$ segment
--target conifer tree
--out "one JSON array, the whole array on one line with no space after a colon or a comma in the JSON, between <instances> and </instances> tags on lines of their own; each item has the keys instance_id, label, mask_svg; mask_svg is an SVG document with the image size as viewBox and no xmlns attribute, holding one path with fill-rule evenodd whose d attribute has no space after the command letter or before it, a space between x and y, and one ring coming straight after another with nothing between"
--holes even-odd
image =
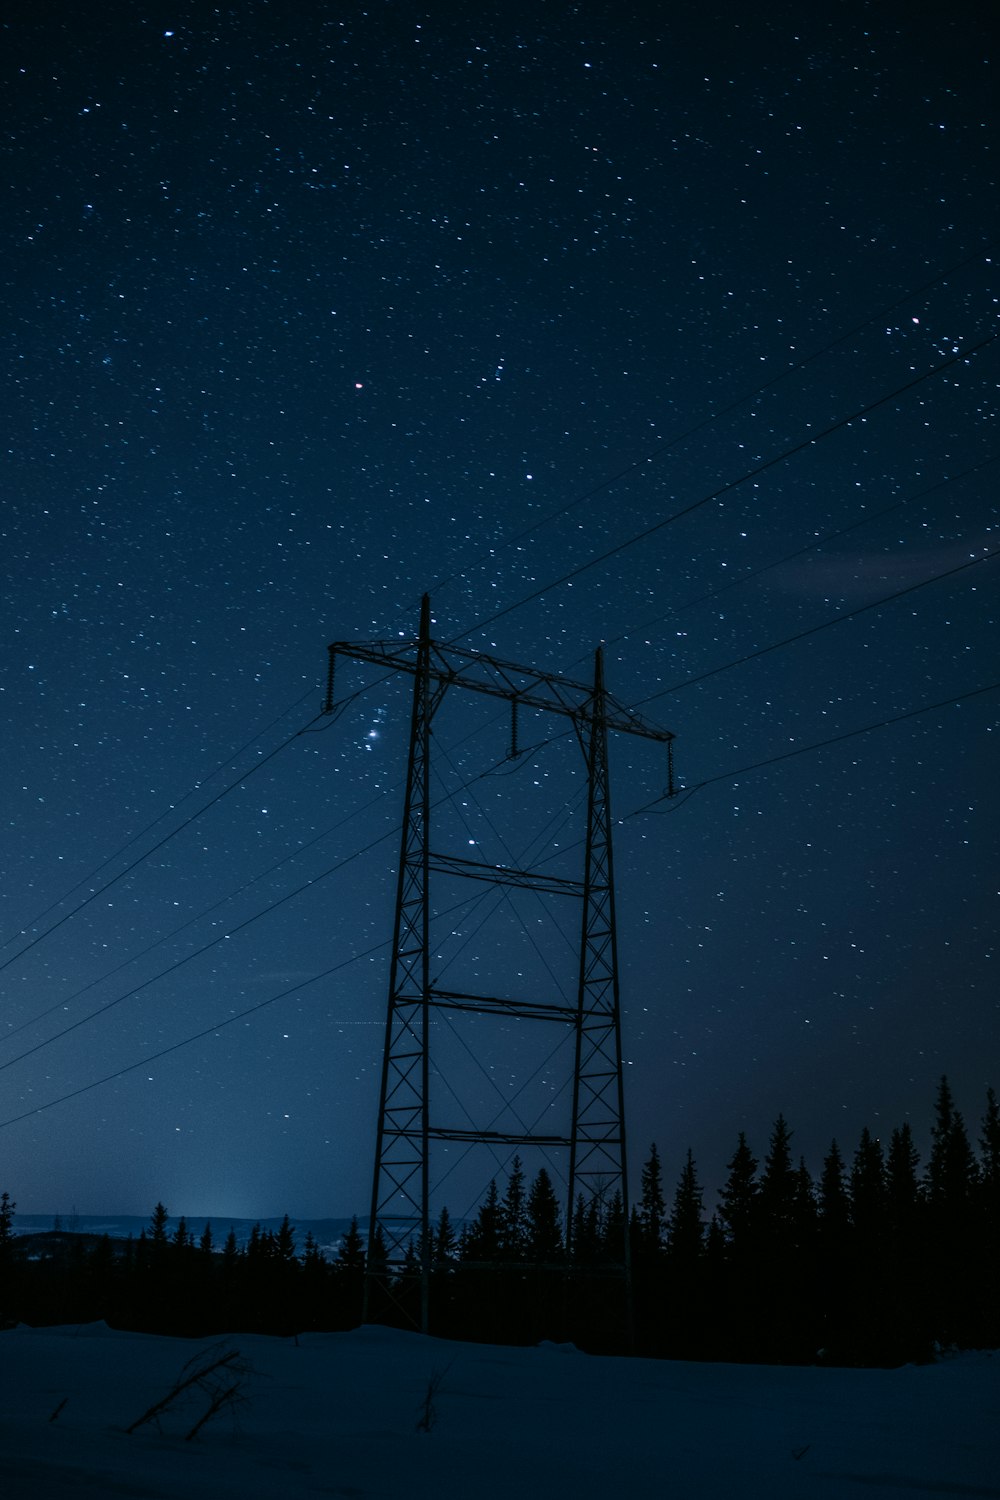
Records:
<instances>
[{"instance_id":1,"label":"conifer tree","mask_svg":"<svg viewBox=\"0 0 1000 1500\"><path fill-rule=\"evenodd\" d=\"M886 1204L886 1176L884 1159L880 1141L872 1136L869 1128L864 1126L853 1160L850 1175L850 1213L852 1228L862 1245L871 1246L879 1240L885 1228Z\"/></svg>"},{"instance_id":2,"label":"conifer tree","mask_svg":"<svg viewBox=\"0 0 1000 1500\"><path fill-rule=\"evenodd\" d=\"M698 1260L703 1252L705 1233L703 1196L692 1152L689 1147L683 1168L675 1190L667 1231L667 1250L672 1263L690 1264Z\"/></svg>"},{"instance_id":3,"label":"conifer tree","mask_svg":"<svg viewBox=\"0 0 1000 1500\"><path fill-rule=\"evenodd\" d=\"M662 1252L666 1219L666 1207L662 1183L662 1169L657 1147L655 1141L650 1148L650 1154L642 1169L640 1184L641 1191L638 1211L639 1233L639 1250L644 1257L655 1260Z\"/></svg>"},{"instance_id":4,"label":"conifer tree","mask_svg":"<svg viewBox=\"0 0 1000 1500\"><path fill-rule=\"evenodd\" d=\"M442 1206L437 1226L432 1236L432 1260L438 1267L447 1268L455 1261L457 1250L457 1240L447 1206Z\"/></svg>"},{"instance_id":5,"label":"conifer tree","mask_svg":"<svg viewBox=\"0 0 1000 1500\"><path fill-rule=\"evenodd\" d=\"M723 1228L730 1253L741 1254L750 1248L752 1240L759 1193L757 1174L758 1162L748 1145L745 1133L740 1131L736 1150L728 1165L729 1176L720 1193L719 1218Z\"/></svg>"},{"instance_id":6,"label":"conifer tree","mask_svg":"<svg viewBox=\"0 0 1000 1500\"><path fill-rule=\"evenodd\" d=\"M4 1191L0 1196L0 1264L9 1263L14 1236L13 1231L13 1221L16 1204L12 1201L8 1192Z\"/></svg>"},{"instance_id":7,"label":"conifer tree","mask_svg":"<svg viewBox=\"0 0 1000 1500\"><path fill-rule=\"evenodd\" d=\"M204 1256L211 1257L214 1249L211 1223L206 1221L202 1234L199 1241L199 1249Z\"/></svg>"},{"instance_id":8,"label":"conifer tree","mask_svg":"<svg viewBox=\"0 0 1000 1500\"><path fill-rule=\"evenodd\" d=\"M805 1162L804 1158L800 1157L799 1165L794 1174L794 1188L792 1210L792 1223L793 1241L798 1249L803 1250L812 1247L815 1237L818 1219L816 1193L814 1182Z\"/></svg>"},{"instance_id":9,"label":"conifer tree","mask_svg":"<svg viewBox=\"0 0 1000 1500\"><path fill-rule=\"evenodd\" d=\"M987 1223L1000 1230L1000 1108L995 1090L990 1086L986 1093L987 1104L981 1125L979 1178L981 1198Z\"/></svg>"},{"instance_id":10,"label":"conifer tree","mask_svg":"<svg viewBox=\"0 0 1000 1500\"><path fill-rule=\"evenodd\" d=\"M623 1262L625 1254L626 1219L621 1191L617 1188L611 1198L604 1213L601 1228L601 1259L617 1265Z\"/></svg>"},{"instance_id":11,"label":"conifer tree","mask_svg":"<svg viewBox=\"0 0 1000 1500\"><path fill-rule=\"evenodd\" d=\"M168 1241L167 1224L169 1216L166 1208L163 1203L158 1201L153 1211L148 1238L154 1246L165 1246Z\"/></svg>"},{"instance_id":12,"label":"conifer tree","mask_svg":"<svg viewBox=\"0 0 1000 1500\"><path fill-rule=\"evenodd\" d=\"M935 1107L935 1121L932 1127L932 1147L927 1170L927 1189L930 1206L937 1217L955 1219L964 1217L974 1193L977 1177L976 1165L962 1116L955 1107L947 1077L943 1076L940 1082Z\"/></svg>"},{"instance_id":13,"label":"conifer tree","mask_svg":"<svg viewBox=\"0 0 1000 1500\"><path fill-rule=\"evenodd\" d=\"M514 1156L501 1208L499 1231L499 1246L501 1259L511 1261L520 1261L524 1259L527 1239L527 1211L524 1169L518 1155Z\"/></svg>"},{"instance_id":14,"label":"conifer tree","mask_svg":"<svg viewBox=\"0 0 1000 1500\"><path fill-rule=\"evenodd\" d=\"M354 1215L346 1233L342 1238L337 1250L337 1267L345 1271L361 1271L365 1264L365 1253L363 1239L359 1230L358 1219Z\"/></svg>"},{"instance_id":15,"label":"conifer tree","mask_svg":"<svg viewBox=\"0 0 1000 1500\"><path fill-rule=\"evenodd\" d=\"M889 1230L896 1241L911 1240L916 1231L916 1221L920 1206L921 1190L917 1172L920 1158L913 1142L912 1131L908 1121L893 1129L886 1160L886 1208Z\"/></svg>"},{"instance_id":16,"label":"conifer tree","mask_svg":"<svg viewBox=\"0 0 1000 1500\"><path fill-rule=\"evenodd\" d=\"M295 1258L296 1249L294 1232L286 1212L279 1228L277 1235L274 1239L274 1252L276 1257L284 1263L291 1263Z\"/></svg>"},{"instance_id":17,"label":"conifer tree","mask_svg":"<svg viewBox=\"0 0 1000 1500\"><path fill-rule=\"evenodd\" d=\"M539 1171L531 1187L527 1202L527 1229L526 1252L529 1259L538 1264L551 1264L561 1259L563 1252L563 1239L558 1201L549 1175L543 1166Z\"/></svg>"},{"instance_id":18,"label":"conifer tree","mask_svg":"<svg viewBox=\"0 0 1000 1500\"><path fill-rule=\"evenodd\" d=\"M762 1234L770 1249L790 1249L794 1242L794 1232L796 1187L790 1148L792 1134L782 1114L779 1114L774 1124L760 1180L757 1217Z\"/></svg>"},{"instance_id":19,"label":"conifer tree","mask_svg":"<svg viewBox=\"0 0 1000 1500\"><path fill-rule=\"evenodd\" d=\"M369 1276L383 1276L387 1273L388 1263L388 1253L383 1230L381 1224L376 1224L375 1232L367 1248L366 1261Z\"/></svg>"},{"instance_id":20,"label":"conifer tree","mask_svg":"<svg viewBox=\"0 0 1000 1500\"><path fill-rule=\"evenodd\" d=\"M472 1262L495 1264L500 1257L500 1244L502 1211L496 1181L491 1180L483 1203L465 1238L465 1259Z\"/></svg>"},{"instance_id":21,"label":"conifer tree","mask_svg":"<svg viewBox=\"0 0 1000 1500\"><path fill-rule=\"evenodd\" d=\"M580 1192L577 1197L573 1215L573 1225L571 1242L572 1256L575 1265L582 1267L593 1265L599 1259L601 1246L601 1226L597 1201L593 1197L587 1203Z\"/></svg>"},{"instance_id":22,"label":"conifer tree","mask_svg":"<svg viewBox=\"0 0 1000 1500\"><path fill-rule=\"evenodd\" d=\"M846 1185L846 1166L838 1144L835 1138L824 1161L819 1186L819 1223L824 1242L835 1249L843 1245L849 1222L849 1203Z\"/></svg>"}]
</instances>

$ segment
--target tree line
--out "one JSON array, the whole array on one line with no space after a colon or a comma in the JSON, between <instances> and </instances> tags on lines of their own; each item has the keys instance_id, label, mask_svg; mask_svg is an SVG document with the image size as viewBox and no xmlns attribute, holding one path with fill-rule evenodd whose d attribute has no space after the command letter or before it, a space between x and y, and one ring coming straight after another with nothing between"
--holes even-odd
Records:
<instances>
[{"instance_id":1,"label":"tree line","mask_svg":"<svg viewBox=\"0 0 1000 1500\"><path fill-rule=\"evenodd\" d=\"M458 1227L443 1208L428 1244L430 1331L449 1337L496 1342L575 1341L581 1348L676 1358L790 1363L893 1364L932 1357L936 1347L1000 1347L1000 1107L991 1088L974 1145L945 1078L937 1090L928 1160L922 1164L907 1123L882 1140L865 1127L850 1154L832 1141L817 1179L793 1152L790 1124L779 1114L761 1160L740 1133L713 1213L708 1214L697 1165L689 1150L669 1201L655 1144L642 1167L638 1200L627 1215L619 1192L576 1203L568 1235L555 1186L543 1167L530 1183L516 1156L502 1186L492 1182L474 1218ZM147 1230L134 1240L52 1232L23 1238L12 1233L14 1204L0 1196L0 1324L106 1321L113 1326L184 1336L241 1330L283 1334L351 1328L361 1320L366 1289L368 1318L410 1327L419 1324L423 1247L411 1242L402 1271L390 1273L379 1237L368 1253L356 1219L331 1257L308 1234L301 1248L287 1216L276 1232L255 1227L243 1248L232 1231L217 1245L209 1225L196 1237L183 1220L169 1233L167 1209L157 1203Z\"/></svg>"}]
</instances>

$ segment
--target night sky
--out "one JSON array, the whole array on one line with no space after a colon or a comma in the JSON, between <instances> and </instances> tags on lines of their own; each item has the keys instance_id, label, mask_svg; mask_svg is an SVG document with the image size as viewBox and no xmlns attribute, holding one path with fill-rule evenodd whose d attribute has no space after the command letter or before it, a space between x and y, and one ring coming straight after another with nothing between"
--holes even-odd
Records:
<instances>
[{"instance_id":1,"label":"night sky","mask_svg":"<svg viewBox=\"0 0 1000 1500\"><path fill-rule=\"evenodd\" d=\"M835 1134L844 1150L909 1118L924 1154L936 1082L945 1072L973 1129L997 1067L998 587L998 89L984 9L884 3L734 5L183 3L15 6L0 30L3 340L0 960L0 1181L24 1212L144 1213L160 1198L174 1211L215 1217L365 1213L371 1168L412 679L346 663L337 672L338 714L319 718L328 641L411 638L427 591L438 637L579 679L603 641L609 689L677 736L675 799L669 800L662 747L622 736L611 748L632 1176L655 1138L671 1189L690 1145L707 1187L721 1183L740 1128L760 1156L779 1110L814 1170ZM566 723L524 715L515 762L503 707L451 693L435 718L436 837L454 852L574 874L585 776ZM536 998L572 992L576 911L526 894L504 904L445 882L437 894L440 981ZM447 1124L515 1109L527 1124L567 1109L568 1050L513 1024L441 1025L434 1105ZM434 1167L435 1201L462 1217L509 1153L482 1162L447 1155Z\"/></svg>"}]
</instances>

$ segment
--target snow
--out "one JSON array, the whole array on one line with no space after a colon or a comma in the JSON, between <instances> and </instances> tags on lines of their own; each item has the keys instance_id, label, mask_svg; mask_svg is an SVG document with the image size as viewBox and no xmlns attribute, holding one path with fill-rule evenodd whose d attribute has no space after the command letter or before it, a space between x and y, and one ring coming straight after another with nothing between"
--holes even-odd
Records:
<instances>
[{"instance_id":1,"label":"snow","mask_svg":"<svg viewBox=\"0 0 1000 1500\"><path fill-rule=\"evenodd\" d=\"M246 1335L191 1341L119 1332L99 1324L80 1327L11 1329L0 1334L0 1471L4 1500L171 1496L281 1500L299 1496L386 1497L390 1500L496 1500L539 1496L602 1500L621 1493L694 1500L885 1495L893 1500L925 1500L928 1495L1000 1497L1000 1354L975 1353L899 1370L856 1370L703 1364L586 1356L565 1345L524 1349L449 1342L377 1327L286 1340ZM207 1404L204 1395L127 1435L125 1429L168 1392L192 1357L233 1350L252 1366L239 1419L220 1413L190 1443L183 1438ZM428 1432L418 1427L432 1381L433 1422Z\"/></svg>"}]
</instances>

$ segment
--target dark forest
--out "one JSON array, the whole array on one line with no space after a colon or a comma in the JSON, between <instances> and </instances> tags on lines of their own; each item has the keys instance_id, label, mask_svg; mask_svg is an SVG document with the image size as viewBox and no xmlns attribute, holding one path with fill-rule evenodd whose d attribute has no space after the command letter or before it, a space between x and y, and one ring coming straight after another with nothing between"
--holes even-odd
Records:
<instances>
[{"instance_id":1,"label":"dark forest","mask_svg":"<svg viewBox=\"0 0 1000 1500\"><path fill-rule=\"evenodd\" d=\"M775 1122L762 1161L741 1133L710 1219L696 1163L690 1153L670 1195L655 1145L649 1151L626 1230L632 1290L631 1316L624 1272L626 1225L621 1199L577 1205L568 1242L553 1182L543 1168L530 1183L517 1157L502 1185L491 1183L476 1217L458 1229L443 1209L430 1242L430 1332L450 1338L499 1343L573 1342L583 1349L689 1360L885 1366L930 1359L942 1348L1000 1346L1000 1106L991 1088L974 1143L944 1078L936 1096L927 1163L921 1163L908 1124L894 1129L886 1143L865 1128L851 1154L832 1141L817 1181L792 1150L792 1131L782 1115ZM307 1235L301 1247L288 1217L277 1232L255 1228L242 1248L232 1231L218 1242L209 1225L196 1237L183 1222L169 1234L167 1209L159 1202L144 1233L128 1241L61 1231L19 1236L14 1230L15 1205L7 1192L0 1199L0 1326L81 1323L103 1319L116 1328L198 1337L237 1329L283 1336L354 1328L364 1316L366 1249L356 1221L331 1259ZM387 1276L375 1243L368 1268L368 1319L406 1328L419 1323L420 1247L414 1243L403 1275Z\"/></svg>"}]
</instances>

